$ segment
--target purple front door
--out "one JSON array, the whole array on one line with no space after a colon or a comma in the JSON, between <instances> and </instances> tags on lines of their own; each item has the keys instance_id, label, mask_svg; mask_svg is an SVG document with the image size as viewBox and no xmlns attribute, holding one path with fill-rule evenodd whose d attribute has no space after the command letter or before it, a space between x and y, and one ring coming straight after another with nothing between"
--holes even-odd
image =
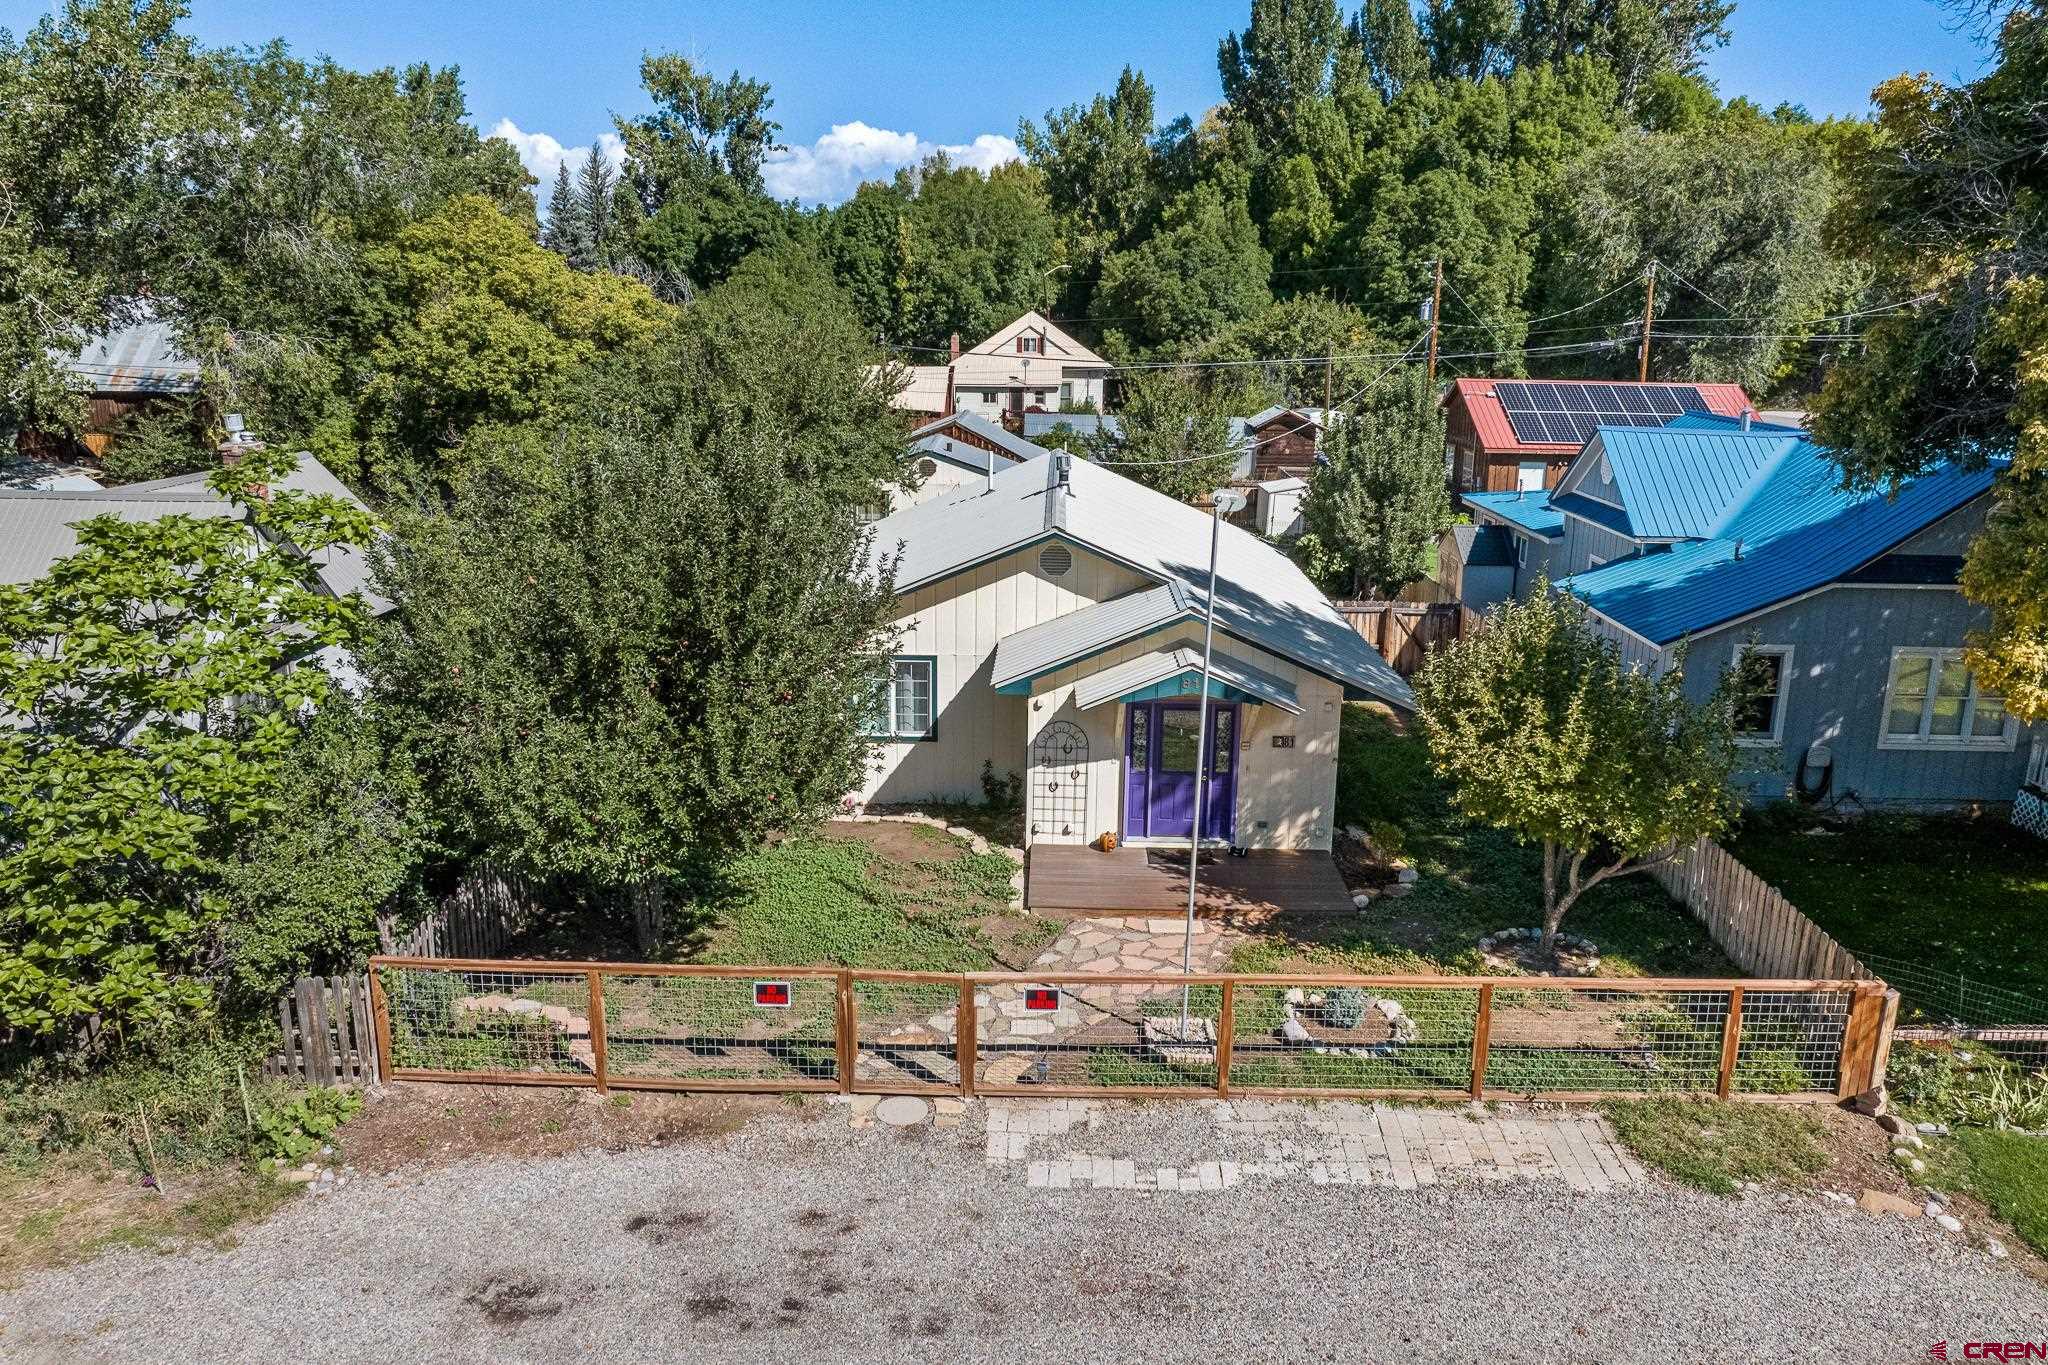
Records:
<instances>
[{"instance_id":1,"label":"purple front door","mask_svg":"<svg viewBox=\"0 0 2048 1365\"><path fill-rule=\"evenodd\" d=\"M1124 834L1128 838L1186 838L1192 833L1197 795L1198 704L1192 701L1130 703L1127 707ZM1234 833L1237 706L1213 703L1209 709L1210 736L1206 749L1211 770L1204 797L1203 838L1233 842Z\"/></svg>"}]
</instances>

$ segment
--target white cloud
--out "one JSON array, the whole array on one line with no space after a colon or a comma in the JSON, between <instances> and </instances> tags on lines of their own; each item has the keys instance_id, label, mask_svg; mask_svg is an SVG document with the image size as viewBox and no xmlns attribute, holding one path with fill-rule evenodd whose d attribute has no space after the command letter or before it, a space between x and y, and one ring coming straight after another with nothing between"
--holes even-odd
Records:
<instances>
[{"instance_id":1,"label":"white cloud","mask_svg":"<svg viewBox=\"0 0 2048 1365\"><path fill-rule=\"evenodd\" d=\"M913 133L876 128L859 121L836 125L809 146L790 146L765 158L762 174L769 193L779 199L793 198L807 204L836 202L847 197L862 181L880 178L903 166L915 165L937 151L944 150L956 165L969 165L985 171L1022 156L1016 141L1004 135L985 133L964 144L935 144Z\"/></svg>"},{"instance_id":2,"label":"white cloud","mask_svg":"<svg viewBox=\"0 0 2048 1365\"><path fill-rule=\"evenodd\" d=\"M537 195L544 206L560 165L567 162L573 174L589 154L590 144L566 147L556 138L544 132L525 132L511 118L501 118L487 136L508 142L515 148L522 164L540 183ZM596 143L604 157L616 167L624 163L623 141L615 131L606 131L597 138Z\"/></svg>"}]
</instances>

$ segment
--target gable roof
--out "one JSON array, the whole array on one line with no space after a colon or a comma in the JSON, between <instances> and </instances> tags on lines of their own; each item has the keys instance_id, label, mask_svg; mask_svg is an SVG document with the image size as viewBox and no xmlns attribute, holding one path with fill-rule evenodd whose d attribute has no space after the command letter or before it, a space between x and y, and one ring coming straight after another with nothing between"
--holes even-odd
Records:
<instances>
[{"instance_id":1,"label":"gable roof","mask_svg":"<svg viewBox=\"0 0 2048 1365\"><path fill-rule=\"evenodd\" d=\"M903 366L904 386L891 396L891 405L905 411L943 413L948 407L950 371L949 366Z\"/></svg>"},{"instance_id":2,"label":"gable roof","mask_svg":"<svg viewBox=\"0 0 2048 1365\"><path fill-rule=\"evenodd\" d=\"M1451 527L1461 563L1469 567L1508 567L1516 563L1511 531L1499 524L1468 524Z\"/></svg>"},{"instance_id":3,"label":"gable roof","mask_svg":"<svg viewBox=\"0 0 2048 1365\"><path fill-rule=\"evenodd\" d=\"M1111 701L1148 699L1150 695L1166 695L1164 688L1172 686L1172 695L1193 695L1200 692L1204 650L1194 640L1183 640L1090 675L1077 684L1073 698L1078 709L1087 710ZM1209 651L1210 692L1227 700L1246 698L1274 705L1297 717L1305 713L1295 688L1288 682L1218 649Z\"/></svg>"},{"instance_id":4,"label":"gable roof","mask_svg":"<svg viewBox=\"0 0 2048 1365\"><path fill-rule=\"evenodd\" d=\"M1613 527L1640 539L1697 539L1711 537L1753 486L1802 438L1760 431L1602 427L1561 481L1554 505L1608 525L1601 511L1580 506L1580 486L1601 473L1611 473L1614 496L1625 512L1625 523Z\"/></svg>"},{"instance_id":5,"label":"gable roof","mask_svg":"<svg viewBox=\"0 0 2048 1365\"><path fill-rule=\"evenodd\" d=\"M73 553L78 546L76 523L110 514L135 524L174 514L205 518L236 518L243 514L209 488L205 471L96 491L54 490L0 490L0 581L20 584L43 576L54 562ZM370 589L370 569L366 555L360 547L336 546L308 558L322 584L336 597L359 591L374 614L383 615L393 604ZM300 452L298 469L278 483L297 491L341 497L360 507L362 503L310 453Z\"/></svg>"},{"instance_id":6,"label":"gable roof","mask_svg":"<svg viewBox=\"0 0 2048 1365\"><path fill-rule=\"evenodd\" d=\"M1552 505L1549 493L1527 492L1466 493L1460 495L1463 501L1474 508L1499 518L1524 531L1547 538L1560 538L1563 534L1563 514Z\"/></svg>"},{"instance_id":7,"label":"gable roof","mask_svg":"<svg viewBox=\"0 0 2048 1365\"><path fill-rule=\"evenodd\" d=\"M1042 334L1046 342L1043 358L1069 365L1109 368L1110 363L1034 309L1021 316L977 345L962 353L962 361L971 356L1016 358L1015 339L1027 330Z\"/></svg>"},{"instance_id":8,"label":"gable roof","mask_svg":"<svg viewBox=\"0 0 2048 1365\"><path fill-rule=\"evenodd\" d=\"M1726 491L1702 538L1684 540L1664 552L1640 554L1563 579L1560 586L1585 600L1598 613L1654 644L1665 644L1848 577L1874 559L1988 491L1996 471L1945 464L1903 485L1892 494L1843 489L1839 467L1822 447L1809 440L1765 433L1733 438L1751 443L1767 462L1738 488L1723 470L1717 477ZM1684 431L1637 433L1645 438L1689 445L1698 437Z\"/></svg>"},{"instance_id":9,"label":"gable roof","mask_svg":"<svg viewBox=\"0 0 2048 1365\"><path fill-rule=\"evenodd\" d=\"M913 441L932 436L943 436L947 428L955 426L995 446L998 451L1012 461L1021 461L1034 458L1044 453L1044 449L1018 435L1012 434L999 424L967 411L957 411L949 415L940 417L917 428L911 433Z\"/></svg>"},{"instance_id":10,"label":"gable roof","mask_svg":"<svg viewBox=\"0 0 2048 1365\"><path fill-rule=\"evenodd\" d=\"M146 300L130 305L128 321L88 340L75 354L60 361L68 377L83 388L102 393L164 394L195 392L201 372L198 362L184 355L171 324L159 318L153 305Z\"/></svg>"},{"instance_id":11,"label":"gable roof","mask_svg":"<svg viewBox=\"0 0 2048 1365\"><path fill-rule=\"evenodd\" d=\"M1710 412L1736 417L1752 406L1740 385L1620 381L1576 380L1530 380L1507 377L1499 378L1466 378L1454 380L1444 397L1443 405L1460 404L1468 415L1481 445L1488 454L1527 454L1556 460L1582 448L1585 440L1522 441L1509 421L1496 388L1504 384L1516 384L1547 391L1562 387L1593 385L1671 390L1695 389Z\"/></svg>"},{"instance_id":12,"label":"gable roof","mask_svg":"<svg viewBox=\"0 0 2048 1365\"><path fill-rule=\"evenodd\" d=\"M998 471L987 490L902 509L872 524L875 562L899 550L895 587L899 595L1046 539L1062 539L1135 569L1175 591L1191 612L1205 611L1213 517L1084 459L1040 453L1036 459ZM1291 560L1246 530L1224 523L1218 537L1217 626L1239 639L1338 681L1348 689L1412 709L1412 693L1396 672L1353 630ZM1073 630L1105 630L1098 616L1113 604L1107 603L1062 618ZM1171 592L1146 604L1156 612L1175 600Z\"/></svg>"}]
</instances>

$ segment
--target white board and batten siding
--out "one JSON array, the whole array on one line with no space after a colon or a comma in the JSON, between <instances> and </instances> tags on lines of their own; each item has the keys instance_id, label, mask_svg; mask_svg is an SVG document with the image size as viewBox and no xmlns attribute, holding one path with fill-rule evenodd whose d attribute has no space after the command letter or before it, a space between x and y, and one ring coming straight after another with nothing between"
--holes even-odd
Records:
<instances>
[{"instance_id":1,"label":"white board and batten siding","mask_svg":"<svg viewBox=\"0 0 2048 1365\"><path fill-rule=\"evenodd\" d=\"M1298 717L1270 704L1239 707L1236 843L1253 848L1324 849L1331 847L1338 741L1343 699L1341 686L1277 656L1219 634L1217 650L1293 684L1304 712ZM1184 640L1200 643L1200 627L1183 624L1167 628L1040 679L1031 698L1028 742L1055 720L1076 723L1088 737L1085 823L1076 830L1040 829L1034 840L1052 843L1084 843L1107 831L1121 832L1126 707L1110 702L1082 711L1073 702L1073 688L1090 674ZM1289 747L1274 747L1275 735L1291 738ZM1036 782L1027 788L1027 819Z\"/></svg>"},{"instance_id":2,"label":"white board and batten siding","mask_svg":"<svg viewBox=\"0 0 2048 1365\"><path fill-rule=\"evenodd\" d=\"M935 740L879 742L859 799L882 802L961 797L980 800L983 760L993 760L998 775L1026 772L1028 748L1024 697L996 694L989 683L996 642L1015 631L1151 585L1149 577L1077 546L1070 546L1072 564L1064 574L1050 575L1038 564L1042 546L1033 545L900 596L896 654L935 658Z\"/></svg>"}]
</instances>

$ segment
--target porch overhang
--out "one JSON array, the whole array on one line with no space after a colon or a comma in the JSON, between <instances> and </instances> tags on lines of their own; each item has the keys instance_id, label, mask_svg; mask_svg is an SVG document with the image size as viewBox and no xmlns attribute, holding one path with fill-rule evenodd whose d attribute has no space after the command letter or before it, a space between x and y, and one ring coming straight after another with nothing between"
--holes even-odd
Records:
<instances>
[{"instance_id":1,"label":"porch overhang","mask_svg":"<svg viewBox=\"0 0 2048 1365\"><path fill-rule=\"evenodd\" d=\"M1107 667L1078 681L1073 694L1076 706L1083 711L1112 702L1136 702L1200 694L1203 665L1201 648L1186 642ZM1295 716L1305 711L1292 684L1226 653L1214 653L1211 658L1209 696L1225 701L1273 705Z\"/></svg>"}]
</instances>

